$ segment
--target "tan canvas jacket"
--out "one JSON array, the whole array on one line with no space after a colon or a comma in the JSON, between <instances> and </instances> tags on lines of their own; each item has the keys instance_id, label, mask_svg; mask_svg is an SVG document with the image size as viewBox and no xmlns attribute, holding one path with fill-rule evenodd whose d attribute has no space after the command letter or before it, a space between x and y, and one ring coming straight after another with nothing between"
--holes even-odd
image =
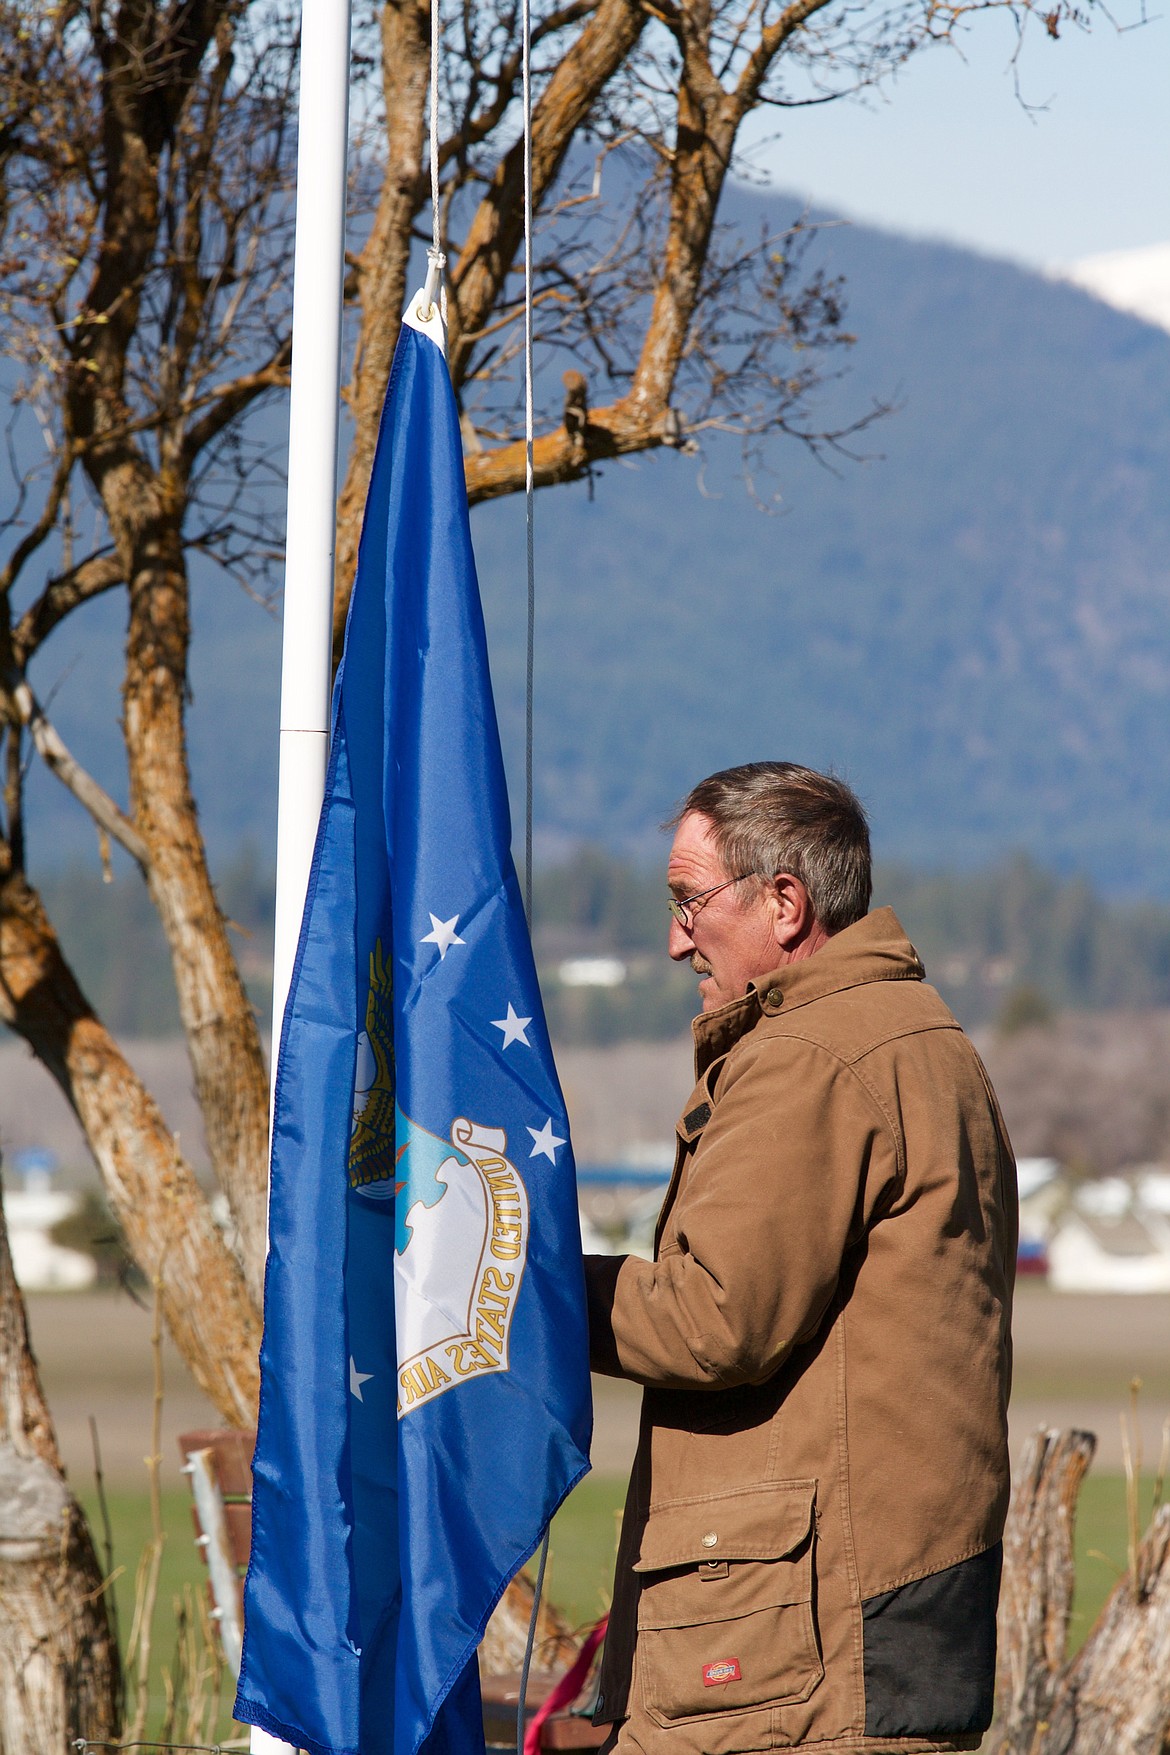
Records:
<instances>
[{"instance_id":1,"label":"tan canvas jacket","mask_svg":"<svg viewBox=\"0 0 1170 1755\"><path fill-rule=\"evenodd\" d=\"M976 1748L990 1717L1001 1536L1009 1489L1006 1426L1016 1225L1015 1169L999 1110L976 1053L933 988L893 912L882 908L694 1025L697 1083L679 1123L676 1165L659 1224L655 1260L587 1258L593 1367L645 1384L640 1440L625 1513L597 1720L615 1723L618 1751L713 1755L809 1744L830 1751Z\"/></svg>"}]
</instances>

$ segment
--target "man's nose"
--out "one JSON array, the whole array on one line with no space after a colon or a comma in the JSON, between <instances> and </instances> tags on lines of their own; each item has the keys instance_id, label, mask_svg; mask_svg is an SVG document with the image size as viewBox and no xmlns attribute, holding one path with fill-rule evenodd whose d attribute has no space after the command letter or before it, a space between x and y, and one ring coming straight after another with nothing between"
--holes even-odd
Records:
<instances>
[{"instance_id":1,"label":"man's nose","mask_svg":"<svg viewBox=\"0 0 1170 1755\"><path fill-rule=\"evenodd\" d=\"M668 936L668 954L674 960L679 961L689 959L694 949L694 942L689 930L672 915Z\"/></svg>"}]
</instances>

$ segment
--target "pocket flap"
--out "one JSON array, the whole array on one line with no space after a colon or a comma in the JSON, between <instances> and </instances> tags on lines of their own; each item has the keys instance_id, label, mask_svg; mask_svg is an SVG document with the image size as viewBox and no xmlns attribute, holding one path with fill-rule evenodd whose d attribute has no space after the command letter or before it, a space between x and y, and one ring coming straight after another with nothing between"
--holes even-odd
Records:
<instances>
[{"instance_id":1,"label":"pocket flap","mask_svg":"<svg viewBox=\"0 0 1170 1755\"><path fill-rule=\"evenodd\" d=\"M650 1509L634 1571L647 1572L712 1562L780 1559L798 1548L811 1530L815 1492L814 1480L763 1484L722 1495L670 1502Z\"/></svg>"}]
</instances>

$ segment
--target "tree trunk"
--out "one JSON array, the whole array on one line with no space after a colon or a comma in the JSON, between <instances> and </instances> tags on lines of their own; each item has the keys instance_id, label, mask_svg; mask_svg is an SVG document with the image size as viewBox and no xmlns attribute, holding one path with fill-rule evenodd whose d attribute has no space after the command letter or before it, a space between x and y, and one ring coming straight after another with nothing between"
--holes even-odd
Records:
<instances>
[{"instance_id":1,"label":"tree trunk","mask_svg":"<svg viewBox=\"0 0 1170 1755\"><path fill-rule=\"evenodd\" d=\"M201 296L191 234L178 246L168 235L175 143L207 50L214 40L221 73L228 73L238 7L223 0L199 0L191 5L134 4L113 9L117 21L96 10L90 24L102 65L100 90L102 219L88 290L66 344L70 360L62 410L67 433L82 447L83 469L103 508L130 603L123 702L132 817L147 850L145 876L170 949L176 991L214 1172L232 1207L251 1302L261 1303L265 1252L268 1082L256 1020L241 981L207 865L190 784L184 722L188 691L189 595L182 536L191 494L182 396L157 422L153 448L140 441L133 399L133 352L156 249L186 251L185 321L173 333L161 371L181 374L201 318ZM198 193L189 190L183 220L198 227ZM214 1279L202 1288L205 1302L219 1298ZM177 1300L167 1289L168 1321ZM184 168L199 180L191 157Z\"/></svg>"},{"instance_id":2,"label":"tree trunk","mask_svg":"<svg viewBox=\"0 0 1170 1755\"><path fill-rule=\"evenodd\" d=\"M188 585L177 512L154 515L155 484L123 478L100 476L106 511L131 589L124 693L124 729L133 822L148 847L147 884L169 945L177 997L213 1171L228 1200L238 1233L246 1286L256 1307L262 1303L265 1254L268 1080L256 1018L241 979L209 872L190 783L184 721L189 649Z\"/></svg>"},{"instance_id":3,"label":"tree trunk","mask_svg":"<svg viewBox=\"0 0 1170 1755\"><path fill-rule=\"evenodd\" d=\"M250 1427L256 1420L260 1318L244 1282L241 1268L213 1221L208 1203L154 1102L80 992L36 894L21 876L0 883L0 1021L18 1031L53 1075L78 1116L97 1161L110 1202L133 1256L151 1280L161 1283L164 1315L191 1373L229 1424Z\"/></svg>"},{"instance_id":4,"label":"tree trunk","mask_svg":"<svg viewBox=\"0 0 1170 1755\"><path fill-rule=\"evenodd\" d=\"M0 1755L64 1755L75 1738L111 1739L118 1734L121 1701L120 1664L111 1629L106 1591L84 1516L63 1478L54 1433L29 1344L24 1304L12 1270L6 1230L0 1214Z\"/></svg>"}]
</instances>

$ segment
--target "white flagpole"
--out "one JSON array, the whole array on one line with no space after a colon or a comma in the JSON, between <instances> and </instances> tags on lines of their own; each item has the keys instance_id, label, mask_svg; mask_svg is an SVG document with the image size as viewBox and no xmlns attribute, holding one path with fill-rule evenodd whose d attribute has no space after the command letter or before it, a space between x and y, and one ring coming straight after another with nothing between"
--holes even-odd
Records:
<instances>
[{"instance_id":1,"label":"white flagpole","mask_svg":"<svg viewBox=\"0 0 1170 1755\"><path fill-rule=\"evenodd\" d=\"M272 1054L272 1086L324 787L328 753L342 300L347 159L351 0L304 0L302 6L288 484L280 721ZM249 1740L253 1755L296 1755L294 1747L253 1726Z\"/></svg>"},{"instance_id":2,"label":"white flagpole","mask_svg":"<svg viewBox=\"0 0 1170 1755\"><path fill-rule=\"evenodd\" d=\"M293 357L290 417L279 767L272 1063L274 1069L304 902L327 765L331 655L350 41L350 0L302 0L296 230L293 293Z\"/></svg>"}]
</instances>

